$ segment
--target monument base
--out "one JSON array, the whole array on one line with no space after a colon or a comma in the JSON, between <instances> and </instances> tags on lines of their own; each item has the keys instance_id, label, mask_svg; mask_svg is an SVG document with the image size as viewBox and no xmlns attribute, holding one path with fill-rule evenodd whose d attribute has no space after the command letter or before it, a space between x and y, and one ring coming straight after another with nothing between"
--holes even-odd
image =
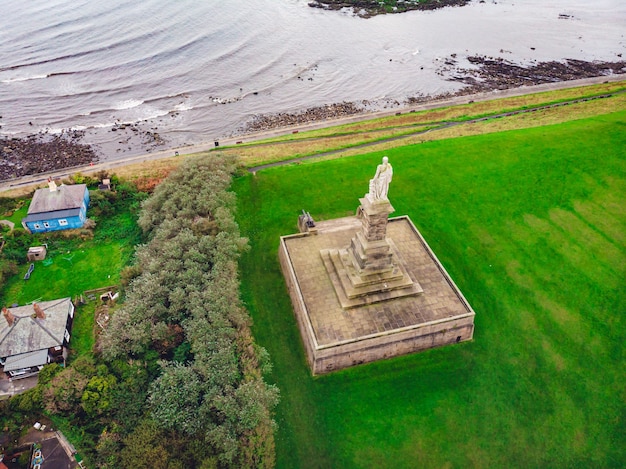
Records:
<instances>
[{"instance_id":1,"label":"monument base","mask_svg":"<svg viewBox=\"0 0 626 469\"><path fill-rule=\"evenodd\" d=\"M348 246L362 227L359 217L348 217L316 223L317 235L303 233L281 237L279 255L282 270L287 284L309 363L313 374L321 374L355 365L473 339L474 312L409 218L403 217L388 219L387 234L392 253L399 261L392 264L403 267L379 275L388 277L388 288L380 290L380 280L352 273L346 260L347 252L343 247ZM377 292L368 293L367 289L373 285Z\"/></svg>"}]
</instances>

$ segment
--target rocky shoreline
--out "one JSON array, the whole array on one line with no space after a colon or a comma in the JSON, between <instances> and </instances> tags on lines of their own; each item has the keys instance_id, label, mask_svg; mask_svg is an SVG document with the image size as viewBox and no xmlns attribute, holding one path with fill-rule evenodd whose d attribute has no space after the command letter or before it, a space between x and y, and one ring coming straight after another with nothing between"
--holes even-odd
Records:
<instances>
[{"instance_id":1,"label":"rocky shoreline","mask_svg":"<svg viewBox=\"0 0 626 469\"><path fill-rule=\"evenodd\" d=\"M569 59L562 61L551 61L534 63L526 68L501 58L478 56L469 56L468 61L478 68L475 69L455 68L456 64L453 58L445 63L450 64L450 70L453 74L453 80L461 82L469 86L460 91L463 95L488 91L509 89L518 87L565 81L626 73L626 61L604 62L591 62Z\"/></svg>"},{"instance_id":2,"label":"rocky shoreline","mask_svg":"<svg viewBox=\"0 0 626 469\"><path fill-rule=\"evenodd\" d=\"M80 142L84 132L76 131L69 131L54 136L46 133L31 135L24 138L0 138L0 181L7 180L29 175L44 173L64 168L89 165L98 161L98 155L93 147Z\"/></svg>"},{"instance_id":3,"label":"rocky shoreline","mask_svg":"<svg viewBox=\"0 0 626 469\"><path fill-rule=\"evenodd\" d=\"M410 96L402 103L395 101L389 104L393 107L406 107L431 101L498 90L502 90L547 83L552 83L617 74L626 73L626 61L608 62L588 62L569 59L562 62L553 61L541 62L525 67L507 61L501 58L478 56L469 57L468 61L477 67L471 70L459 67L454 55L442 61L442 65L439 74L450 76L449 80L461 82L467 85L458 91L434 96ZM310 108L304 111L294 113L258 114L240 130L242 134L266 131L351 116L366 112L370 103L365 101L360 103L342 103Z\"/></svg>"},{"instance_id":4,"label":"rocky shoreline","mask_svg":"<svg viewBox=\"0 0 626 469\"><path fill-rule=\"evenodd\" d=\"M250 122L246 123L244 127L239 129L241 133L254 133L303 124L356 115L364 112L364 107L351 102L344 102L309 108L300 112L292 113L260 114L255 116Z\"/></svg>"},{"instance_id":5,"label":"rocky shoreline","mask_svg":"<svg viewBox=\"0 0 626 469\"><path fill-rule=\"evenodd\" d=\"M468 4L471 0L435 0L403 1L389 0L384 2L373 0L316 0L308 3L310 7L328 10L332 10L351 9L355 15L363 18L367 18L381 14L388 14L401 13L414 10L432 10L452 6L463 6Z\"/></svg>"},{"instance_id":6,"label":"rocky shoreline","mask_svg":"<svg viewBox=\"0 0 626 469\"><path fill-rule=\"evenodd\" d=\"M406 107L435 100L496 90L503 90L526 86L626 73L626 61L606 62L589 62L574 60L539 62L524 67L501 58L480 56L468 57L468 61L476 67L472 69L463 68L457 63L456 55L443 59L439 74L466 85L458 92L435 96L409 96L403 103L393 100L388 107ZM99 155L94 147L80 142L85 133L79 131L67 131L57 135L43 133L21 138L0 138L0 181L49 172L61 169L85 166L99 161ZM364 101L359 103L345 102L310 108L293 113L259 114L234 132L236 136L326 121L361 114L371 109L371 103ZM116 124L110 131L120 134L120 145L137 145L149 152L166 144L156 127L146 131L133 124Z\"/></svg>"}]
</instances>

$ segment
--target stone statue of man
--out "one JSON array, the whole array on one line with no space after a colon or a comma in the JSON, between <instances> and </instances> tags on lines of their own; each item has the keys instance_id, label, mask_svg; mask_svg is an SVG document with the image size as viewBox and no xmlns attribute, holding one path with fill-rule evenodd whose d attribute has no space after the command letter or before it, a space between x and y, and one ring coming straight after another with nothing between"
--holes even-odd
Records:
<instances>
[{"instance_id":1,"label":"stone statue of man","mask_svg":"<svg viewBox=\"0 0 626 469\"><path fill-rule=\"evenodd\" d=\"M387 196L390 182L392 181L393 170L391 165L388 161L388 157L384 156L382 160L382 164L378 165L374 178L370 180L369 187L369 197L373 200L388 200Z\"/></svg>"}]
</instances>

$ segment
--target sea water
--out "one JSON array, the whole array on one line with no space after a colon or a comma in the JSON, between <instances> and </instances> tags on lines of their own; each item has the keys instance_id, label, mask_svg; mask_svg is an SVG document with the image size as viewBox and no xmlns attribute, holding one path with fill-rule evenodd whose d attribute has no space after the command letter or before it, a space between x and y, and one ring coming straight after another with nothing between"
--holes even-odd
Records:
<instances>
[{"instance_id":1,"label":"sea water","mask_svg":"<svg viewBox=\"0 0 626 469\"><path fill-rule=\"evenodd\" d=\"M619 0L517 0L474 2L464 7L361 18L348 11L325 11L307 6L308 0L229 0L158 0L93 2L88 0L3 0L0 24L0 136L22 136L38 132L57 133L69 128L86 130L85 140L101 148L101 159L114 159L146 151L111 130L116 123L138 123L142 132L157 132L170 147L217 140L241 131L255 115L281 112L291 113L311 107L347 101L359 103L373 109L402 105L408 97L431 96L457 91L463 85L450 79L455 72L443 64L453 56L458 68L471 68L466 58L473 55L496 56L519 64L568 59L618 61L626 51L626 2Z\"/></svg>"}]
</instances>

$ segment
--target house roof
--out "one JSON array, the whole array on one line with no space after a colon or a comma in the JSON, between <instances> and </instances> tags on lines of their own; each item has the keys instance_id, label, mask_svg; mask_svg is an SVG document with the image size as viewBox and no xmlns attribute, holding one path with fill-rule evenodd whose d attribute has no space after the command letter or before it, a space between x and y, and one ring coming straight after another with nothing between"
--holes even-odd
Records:
<instances>
[{"instance_id":1,"label":"house roof","mask_svg":"<svg viewBox=\"0 0 626 469\"><path fill-rule=\"evenodd\" d=\"M74 209L60 210L54 211L44 212L29 214L21 221L26 222L32 222L37 221L63 218L69 218L77 216L80 214L80 208L76 208Z\"/></svg>"},{"instance_id":2,"label":"house roof","mask_svg":"<svg viewBox=\"0 0 626 469\"><path fill-rule=\"evenodd\" d=\"M57 187L55 191L52 191L48 188L39 189L35 192L27 213L29 215L39 213L45 213L54 211L81 208L87 188L86 184L77 184L75 185L62 185Z\"/></svg>"},{"instance_id":3,"label":"house roof","mask_svg":"<svg viewBox=\"0 0 626 469\"><path fill-rule=\"evenodd\" d=\"M48 349L43 349L35 351L7 357L4 367L4 372L28 368L40 365L44 365L47 363Z\"/></svg>"},{"instance_id":4,"label":"house roof","mask_svg":"<svg viewBox=\"0 0 626 469\"><path fill-rule=\"evenodd\" d=\"M11 326L4 317L0 316L0 357L7 357L45 349L63 344L65 330L68 316L73 306L70 297L51 301L38 302L45 314L45 319L36 318L33 306L29 305L12 308L7 308L15 318Z\"/></svg>"}]
</instances>

